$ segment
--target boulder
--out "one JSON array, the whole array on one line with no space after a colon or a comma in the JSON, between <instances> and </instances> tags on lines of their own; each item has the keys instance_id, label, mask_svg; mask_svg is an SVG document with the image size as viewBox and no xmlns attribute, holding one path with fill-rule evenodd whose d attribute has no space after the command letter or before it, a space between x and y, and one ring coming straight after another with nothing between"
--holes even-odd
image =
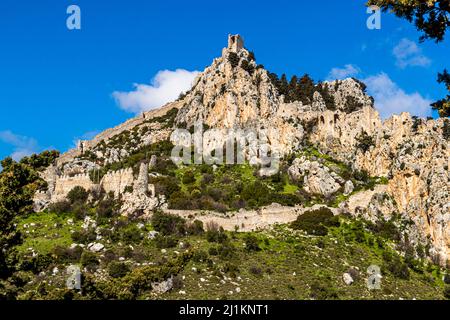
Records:
<instances>
[{"instance_id":1,"label":"boulder","mask_svg":"<svg viewBox=\"0 0 450 320\"><path fill-rule=\"evenodd\" d=\"M343 280L346 285L351 285L354 281L354 280L350 274L348 273L344 273L343 276Z\"/></svg>"},{"instance_id":2,"label":"boulder","mask_svg":"<svg viewBox=\"0 0 450 320\"><path fill-rule=\"evenodd\" d=\"M350 180L349 180L345 183L344 188L344 195L348 195L352 193L354 189L354 185L352 181Z\"/></svg>"},{"instance_id":3,"label":"boulder","mask_svg":"<svg viewBox=\"0 0 450 320\"><path fill-rule=\"evenodd\" d=\"M88 245L88 249L93 252L99 252L103 250L104 249L104 245L100 243L91 243Z\"/></svg>"}]
</instances>

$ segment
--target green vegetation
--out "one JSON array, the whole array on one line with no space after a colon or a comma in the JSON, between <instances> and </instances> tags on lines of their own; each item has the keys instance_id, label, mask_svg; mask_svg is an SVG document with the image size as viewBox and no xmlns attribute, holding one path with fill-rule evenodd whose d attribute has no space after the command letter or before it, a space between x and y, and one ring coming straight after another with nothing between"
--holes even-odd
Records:
<instances>
[{"instance_id":1,"label":"green vegetation","mask_svg":"<svg viewBox=\"0 0 450 320\"><path fill-rule=\"evenodd\" d=\"M46 168L50 165L54 163L55 160L59 157L60 153L61 152L57 151L51 150L53 151L45 151L39 154L34 154L28 157L25 157L20 160L20 163L30 166L33 170L40 171Z\"/></svg>"},{"instance_id":2,"label":"green vegetation","mask_svg":"<svg viewBox=\"0 0 450 320\"><path fill-rule=\"evenodd\" d=\"M152 170L160 174L159 176L150 178L149 182L155 185L156 193L165 195L168 200L169 208L183 210L206 210L222 212L237 211L242 208L249 209L255 209L275 203L287 206L294 206L298 204L309 206L320 203L325 203L332 206L337 206L350 195L344 196L341 189L333 196L326 199L322 196L305 192L301 181L297 182L290 180L287 170L295 157L303 155L311 159L315 158L346 180L352 180L355 186L354 192L367 189L373 189L376 184L386 183L386 178L371 177L365 172L353 171L345 164L340 162L310 146L284 159L281 164L279 173L271 177L260 177L258 173L259 169L248 164L238 165L219 165L214 171L211 165L192 165L177 167L168 158L160 157L156 166Z\"/></svg>"},{"instance_id":3,"label":"green vegetation","mask_svg":"<svg viewBox=\"0 0 450 320\"><path fill-rule=\"evenodd\" d=\"M136 173L139 166L142 162L150 159L152 155L157 155L158 157L157 167L160 171L164 171L167 167L176 167L173 163L169 158L172 150L174 146L169 140L164 140L153 144L143 146L134 151L125 159L121 161L113 163L108 164L104 166L99 170L93 170L89 172L92 181L96 182L100 180L107 172L121 170L119 169L133 168Z\"/></svg>"},{"instance_id":4,"label":"green vegetation","mask_svg":"<svg viewBox=\"0 0 450 320\"><path fill-rule=\"evenodd\" d=\"M345 112L350 113L351 113L362 108L363 104L356 99L356 98L352 96L348 96L346 100L345 106L344 108Z\"/></svg>"},{"instance_id":5,"label":"green vegetation","mask_svg":"<svg viewBox=\"0 0 450 320\"><path fill-rule=\"evenodd\" d=\"M275 73L269 73L269 77L272 83L277 89L279 93L285 96L285 101L288 102L296 101L300 101L304 104L311 104L313 99L313 95L315 91L317 91L315 82L307 73L300 78L294 75L288 83L288 81L285 74L283 74L280 79Z\"/></svg>"},{"instance_id":6,"label":"green vegetation","mask_svg":"<svg viewBox=\"0 0 450 320\"><path fill-rule=\"evenodd\" d=\"M73 204L77 202L81 203L85 203L86 202L89 195L89 193L83 188L79 186L75 186L69 193L68 192L67 199Z\"/></svg>"},{"instance_id":7,"label":"green vegetation","mask_svg":"<svg viewBox=\"0 0 450 320\"><path fill-rule=\"evenodd\" d=\"M330 209L325 207L312 211L308 211L298 217L291 225L292 228L298 230L302 230L312 235L317 235L322 236L327 235L328 231L327 227L335 226L339 226L339 221L338 217L335 217Z\"/></svg>"},{"instance_id":8,"label":"green vegetation","mask_svg":"<svg viewBox=\"0 0 450 320\"><path fill-rule=\"evenodd\" d=\"M237 67L239 64L240 59L238 55L234 52L230 52L228 56L228 60L230 64L231 64L233 68Z\"/></svg>"},{"instance_id":9,"label":"green vegetation","mask_svg":"<svg viewBox=\"0 0 450 320\"><path fill-rule=\"evenodd\" d=\"M241 63L241 68L248 72L251 76L254 73L255 69L253 65L247 60L243 60Z\"/></svg>"},{"instance_id":10,"label":"green vegetation","mask_svg":"<svg viewBox=\"0 0 450 320\"><path fill-rule=\"evenodd\" d=\"M26 216L32 209L32 200L33 194L44 186L43 182L31 165L14 162L11 158L7 158L1 162L3 169L0 173L0 228L1 232L0 237L0 280L4 279L11 275L14 271L14 265L16 261L15 252L16 248L22 241L21 233L17 230L17 219Z\"/></svg>"},{"instance_id":11,"label":"green vegetation","mask_svg":"<svg viewBox=\"0 0 450 320\"><path fill-rule=\"evenodd\" d=\"M162 128L172 128L175 122L175 119L178 114L179 109L175 108L171 108L165 115L161 116L152 118L151 119L146 121L146 123L157 123L155 122L162 124Z\"/></svg>"},{"instance_id":12,"label":"green vegetation","mask_svg":"<svg viewBox=\"0 0 450 320\"><path fill-rule=\"evenodd\" d=\"M365 152L369 151L370 147L375 146L375 142L373 137L368 135L368 134L366 131L362 130L359 136L356 138L358 142L357 147L365 153Z\"/></svg>"},{"instance_id":13,"label":"green vegetation","mask_svg":"<svg viewBox=\"0 0 450 320\"><path fill-rule=\"evenodd\" d=\"M66 200L54 204L45 212L31 213L31 198L34 191L44 186L32 166L6 159L1 165L5 168L0 174L0 222L6 231L0 238L5 249L2 254L2 276L0 280L0 299L205 299L443 299L449 296L446 272L427 260L429 245L413 246L403 232L409 223L396 216L387 222L381 219L375 223L343 216L334 216L331 210L325 207L305 212L289 225L281 225L265 231L243 233L226 231L216 223L210 222L205 225L194 217L183 218L160 211L154 212L151 218L123 217L118 214L119 200L114 200L113 195L100 192L89 193L79 186L70 191ZM154 168L160 175L151 179L158 193L166 194L171 208L215 210L228 214L237 214L239 208L256 208L276 202L286 205L325 203L335 205L346 198L339 192L332 200L305 193L301 182L292 182L286 170L298 155L313 159L355 184L355 192L386 181L357 171L310 146L284 159L279 174L268 178L259 177L258 168L248 165L211 167L206 165L177 167L166 164L168 145L164 143L148 146L146 150L163 155ZM82 291L66 290L66 268L70 265L80 266L83 273ZM366 285L366 270L371 265L380 265L383 277L381 290L369 291ZM172 279L173 289L164 293L155 293L152 284L168 280ZM352 275L355 282L350 287L343 282L342 274L347 272ZM141 157L146 153L141 149L133 161L122 163L128 166ZM101 244L102 248L93 250L93 243Z\"/></svg>"},{"instance_id":14,"label":"green vegetation","mask_svg":"<svg viewBox=\"0 0 450 320\"><path fill-rule=\"evenodd\" d=\"M227 232L214 223L207 223L205 233L202 222L193 219L188 220L162 212L156 212L150 221L132 220L117 216L110 218L100 226L101 242L106 246L101 252L95 253L74 244L80 242L72 240L74 232L90 234L94 229L83 229L73 214L37 213L21 219L19 223L19 230L24 233L24 243L18 249L18 267L21 271L14 276L29 279L20 283L16 281L8 290L0 283L0 293L12 299L213 299L410 299L444 299L448 294L448 289L443 280L445 272L424 259L402 257L393 249L402 243L393 235L402 231L395 227L394 221L375 224L342 216L334 217L327 209L307 212L291 225L300 231L296 231L287 226L276 226L271 230L249 233ZM65 286L66 276L64 270L71 263L83 267L82 291L69 291ZM365 270L371 265L380 265L382 272L381 290L367 290ZM163 281L173 277L173 289L165 293L152 292L152 283ZM350 273L355 281L351 286L344 285L342 274L346 272ZM148 229L161 232L155 238L149 239L146 235ZM93 208L89 213L91 219L97 218ZM102 272L102 277L95 276L95 272ZM29 246L33 248L33 253L28 251ZM108 231L114 225L114 232ZM315 232L322 229L327 232ZM55 273L55 267L60 271Z\"/></svg>"},{"instance_id":15,"label":"green vegetation","mask_svg":"<svg viewBox=\"0 0 450 320\"><path fill-rule=\"evenodd\" d=\"M367 4L370 5L377 5L384 11L388 11L393 13L397 16L405 19L410 22L414 23L417 29L422 32L420 39L422 41L429 39L435 40L437 42L443 41L446 31L450 26L450 22L448 16L450 13L450 7L447 0L435 0L424 3L423 1L417 0L408 1L386 0L369 0Z\"/></svg>"},{"instance_id":16,"label":"green vegetation","mask_svg":"<svg viewBox=\"0 0 450 320\"><path fill-rule=\"evenodd\" d=\"M450 140L450 121L447 119L444 120L443 131L443 135L444 139L448 140L446 141Z\"/></svg>"}]
</instances>

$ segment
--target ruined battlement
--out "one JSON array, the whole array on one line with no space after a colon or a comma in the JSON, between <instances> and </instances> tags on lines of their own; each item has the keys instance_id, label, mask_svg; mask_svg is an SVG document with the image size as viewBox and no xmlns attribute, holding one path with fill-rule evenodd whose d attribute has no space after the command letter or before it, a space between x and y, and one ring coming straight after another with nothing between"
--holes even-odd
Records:
<instances>
[{"instance_id":1,"label":"ruined battlement","mask_svg":"<svg viewBox=\"0 0 450 320\"><path fill-rule=\"evenodd\" d=\"M111 178L113 177L133 174L133 172L132 168L124 168L126 169L122 169L115 171L111 171L107 172L103 178Z\"/></svg>"},{"instance_id":2,"label":"ruined battlement","mask_svg":"<svg viewBox=\"0 0 450 320\"><path fill-rule=\"evenodd\" d=\"M83 173L81 174L77 174L73 176L67 175L63 175L57 178L57 180L61 181L65 181L82 180L90 180L89 174Z\"/></svg>"},{"instance_id":3,"label":"ruined battlement","mask_svg":"<svg viewBox=\"0 0 450 320\"><path fill-rule=\"evenodd\" d=\"M238 34L234 35L229 35L228 38L228 49L233 52L237 53L242 49L244 48L244 41L242 37Z\"/></svg>"}]
</instances>

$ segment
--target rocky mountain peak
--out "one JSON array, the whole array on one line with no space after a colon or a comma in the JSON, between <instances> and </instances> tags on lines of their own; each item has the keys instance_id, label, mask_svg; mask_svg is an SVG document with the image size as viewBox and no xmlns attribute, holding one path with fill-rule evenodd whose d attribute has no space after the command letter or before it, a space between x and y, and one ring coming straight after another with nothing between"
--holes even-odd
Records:
<instances>
[{"instance_id":1,"label":"rocky mountain peak","mask_svg":"<svg viewBox=\"0 0 450 320\"><path fill-rule=\"evenodd\" d=\"M253 53L244 48L242 38L238 35L229 35L228 46L222 50L222 56L218 58L195 79L192 89L184 98L182 102L183 106L177 117L177 123L190 126L196 121L201 121L211 127L228 128L248 125L260 119L272 116L276 111L280 103L276 88L271 82L266 70L256 64Z\"/></svg>"}]
</instances>

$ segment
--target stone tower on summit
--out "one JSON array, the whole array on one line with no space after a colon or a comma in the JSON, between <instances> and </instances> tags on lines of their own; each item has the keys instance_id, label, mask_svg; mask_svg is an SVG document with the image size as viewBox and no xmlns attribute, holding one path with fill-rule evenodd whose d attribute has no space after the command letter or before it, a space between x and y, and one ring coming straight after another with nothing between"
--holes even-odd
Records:
<instances>
[{"instance_id":1,"label":"stone tower on summit","mask_svg":"<svg viewBox=\"0 0 450 320\"><path fill-rule=\"evenodd\" d=\"M236 53L240 51L240 50L244 48L244 43L243 39L240 35L236 34L238 35L229 35L228 38L228 49Z\"/></svg>"}]
</instances>

